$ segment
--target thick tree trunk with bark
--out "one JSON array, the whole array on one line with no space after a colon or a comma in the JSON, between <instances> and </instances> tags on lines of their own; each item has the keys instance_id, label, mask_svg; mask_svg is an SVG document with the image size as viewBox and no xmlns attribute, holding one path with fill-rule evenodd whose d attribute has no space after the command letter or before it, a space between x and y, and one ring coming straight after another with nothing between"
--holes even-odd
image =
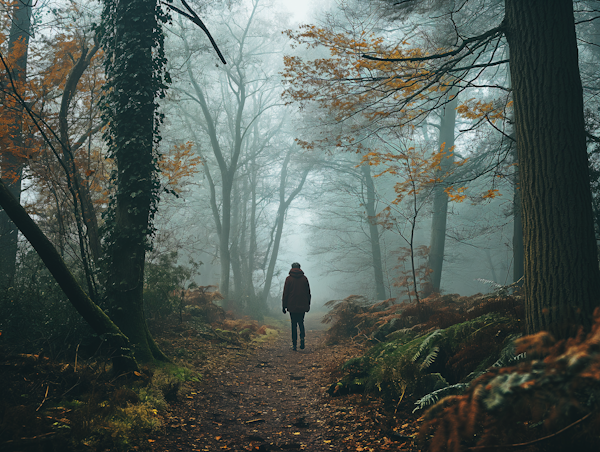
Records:
<instances>
[{"instance_id":1,"label":"thick tree trunk with bark","mask_svg":"<svg viewBox=\"0 0 600 452\"><path fill-rule=\"evenodd\" d=\"M8 133L3 144L5 148L0 150L0 172L1 180L16 199L20 200L23 167L25 163L23 144L23 106L18 102L12 100L11 96L6 96L4 108L5 113L8 117ZM22 0L14 3L9 38L7 59L11 65L11 74L12 81L17 89L22 90L26 82L28 48L31 24L31 0ZM18 230L5 211L0 210L0 290L4 290L12 285L16 269L16 262L18 239ZM4 86L13 87L5 74L4 79Z\"/></svg>"},{"instance_id":2,"label":"thick tree trunk with bark","mask_svg":"<svg viewBox=\"0 0 600 452\"><path fill-rule=\"evenodd\" d=\"M505 30L510 48L511 68L515 114L515 128L519 161L525 260L526 321L529 333L546 330L561 338L575 333L578 325L590 326L593 308L599 305L600 289L600 274L593 227L583 114L582 87L579 72L572 0L506 0Z\"/></svg>"},{"instance_id":3,"label":"thick tree trunk with bark","mask_svg":"<svg viewBox=\"0 0 600 452\"><path fill-rule=\"evenodd\" d=\"M111 142L117 166L117 188L111 237L108 293L112 304L111 317L131 341L135 355L140 361L168 360L155 344L146 324L143 303L143 284L145 256L150 225L151 211L157 201L153 196L157 190L156 185L154 142L156 80L154 79L156 70L153 55L154 31L159 28L156 15L157 2L141 0L120 0L112 5L112 15L114 22L107 25L114 28L115 45L112 49L112 72L109 76L113 89L111 100L112 115L110 127Z\"/></svg>"}]
</instances>

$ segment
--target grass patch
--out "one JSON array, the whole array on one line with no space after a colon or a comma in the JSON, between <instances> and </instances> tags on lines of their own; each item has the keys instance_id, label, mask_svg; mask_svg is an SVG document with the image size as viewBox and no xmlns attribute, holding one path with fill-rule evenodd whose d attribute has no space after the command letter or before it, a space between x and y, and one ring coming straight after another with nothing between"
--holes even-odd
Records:
<instances>
[{"instance_id":1,"label":"grass patch","mask_svg":"<svg viewBox=\"0 0 600 452\"><path fill-rule=\"evenodd\" d=\"M266 328L264 334L259 335L253 338L251 342L261 344L267 342L268 342L274 339L278 336L280 331L276 329L268 328Z\"/></svg>"}]
</instances>

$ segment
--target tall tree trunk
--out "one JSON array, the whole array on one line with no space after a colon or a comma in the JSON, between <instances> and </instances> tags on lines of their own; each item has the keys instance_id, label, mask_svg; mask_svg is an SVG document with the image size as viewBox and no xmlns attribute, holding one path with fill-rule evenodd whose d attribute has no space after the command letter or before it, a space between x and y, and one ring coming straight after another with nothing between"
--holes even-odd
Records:
<instances>
[{"instance_id":1,"label":"tall tree trunk","mask_svg":"<svg viewBox=\"0 0 600 452\"><path fill-rule=\"evenodd\" d=\"M111 317L133 344L135 356L141 361L166 360L150 334L146 323L143 304L143 288L145 253L148 243L153 212L158 201L158 190L154 148L155 141L156 99L163 88L156 62L153 53L159 39L155 34L161 31L157 18L159 6L156 1L140 0L105 0L105 10L103 16L109 40L107 52L109 71L107 75L112 91L108 97L110 101L110 146L117 165L116 184L116 202L110 240L110 260L108 293L113 306Z\"/></svg>"},{"instance_id":2,"label":"tall tree trunk","mask_svg":"<svg viewBox=\"0 0 600 452\"><path fill-rule=\"evenodd\" d=\"M98 336L103 337L109 347L109 351L112 355L116 372L125 372L137 370L138 366L132 354L128 339L102 310L88 297L72 274L55 248L4 183L0 181L0 205L18 228L32 245L71 303Z\"/></svg>"},{"instance_id":3,"label":"tall tree trunk","mask_svg":"<svg viewBox=\"0 0 600 452\"><path fill-rule=\"evenodd\" d=\"M252 208L250 199L254 190L250 185L251 181L249 174L246 174L242 181L242 186L240 196L240 208L241 212L239 216L238 229L237 237L239 238L238 243L238 251L240 267L240 296L246 304L246 308L252 311L248 303L251 299L253 292L251 289L252 278L247 276L253 272L250 269L250 259L249 254L251 246L250 242L251 236L251 229L249 215L248 211Z\"/></svg>"},{"instance_id":4,"label":"tall tree trunk","mask_svg":"<svg viewBox=\"0 0 600 452\"><path fill-rule=\"evenodd\" d=\"M81 77L89 66L98 49L97 43L90 50L84 42L82 49L82 54L69 73L65 82L59 115L59 133L62 144L63 158L66 167L77 195L76 201L80 202L82 218L86 228L89 248L94 262L99 261L101 245L96 212L87 182L82 177L75 163L75 153L80 145L72 146L69 134L68 122L69 108ZM87 256L81 256L85 260ZM89 134L93 133L90 128Z\"/></svg>"},{"instance_id":5,"label":"tall tree trunk","mask_svg":"<svg viewBox=\"0 0 600 452\"><path fill-rule=\"evenodd\" d=\"M441 184L436 184L433 191L432 225L428 265L427 283L422 293L423 298L432 293L439 293L444 259L448 202L448 195ZM454 87L448 94L448 102L444 105L441 117L438 145L438 152L444 149L444 156L440 161L439 175L443 179L451 169L454 159L454 132L456 119L457 91Z\"/></svg>"},{"instance_id":6,"label":"tall tree trunk","mask_svg":"<svg viewBox=\"0 0 600 452\"><path fill-rule=\"evenodd\" d=\"M238 181L234 188L232 212L232 228L230 250L231 267L233 278L233 303L236 309L240 308L242 304L243 291L242 276L242 258L244 242L242 221L241 214L242 203L240 190Z\"/></svg>"},{"instance_id":7,"label":"tall tree trunk","mask_svg":"<svg viewBox=\"0 0 600 452\"><path fill-rule=\"evenodd\" d=\"M578 57L572 0L506 0L505 30L510 49L510 64L514 101L516 139L517 143L522 201L522 213L525 261L526 322L529 333L546 330L561 338L576 334L578 324L589 327L592 321L592 311L600 302L600 273L593 227L584 125L582 89L578 66Z\"/></svg>"},{"instance_id":8,"label":"tall tree trunk","mask_svg":"<svg viewBox=\"0 0 600 452\"><path fill-rule=\"evenodd\" d=\"M513 238L512 242L513 246L513 283L520 282L521 286L524 278L524 250L523 235L522 210L520 180L518 165L518 152L515 144L512 152L515 172L513 178ZM510 77L510 71L509 69L508 79L510 88L512 89L512 83ZM510 137L515 141L514 131L511 130ZM514 124L514 117L511 119Z\"/></svg>"},{"instance_id":9,"label":"tall tree trunk","mask_svg":"<svg viewBox=\"0 0 600 452\"><path fill-rule=\"evenodd\" d=\"M273 247L270 258L262 294L262 298L266 304L269 295L275 268L286 214L291 203L301 191L311 167L309 167L303 171L299 183L286 200L285 193L287 182L288 166L293 152L291 149L286 156L282 166L280 177L279 200L279 206L276 221L276 227L275 238L273 242Z\"/></svg>"},{"instance_id":10,"label":"tall tree trunk","mask_svg":"<svg viewBox=\"0 0 600 452\"><path fill-rule=\"evenodd\" d=\"M225 306L230 310L233 306L229 299L230 283L230 269L231 265L230 248L231 214L231 198L233 179L223 178L222 183L222 198L221 221L221 233L219 237L220 275L220 292L225 298Z\"/></svg>"},{"instance_id":11,"label":"tall tree trunk","mask_svg":"<svg viewBox=\"0 0 600 452\"><path fill-rule=\"evenodd\" d=\"M365 207L369 224L369 236L371 247L371 252L376 294L377 300L383 300L387 298L385 287L379 235L379 230L377 225L376 216L377 212L375 206L376 197L374 185L370 170L370 165L364 164L360 166L366 189L366 198L364 202Z\"/></svg>"},{"instance_id":12,"label":"tall tree trunk","mask_svg":"<svg viewBox=\"0 0 600 452\"><path fill-rule=\"evenodd\" d=\"M250 174L250 205L249 234L248 259L248 270L246 276L246 285L249 296L253 298L255 294L253 278L253 274L256 266L257 236L257 224L256 226L257 217L256 213L257 209L257 201L256 197L257 185L257 174L255 159L253 159L251 163Z\"/></svg>"},{"instance_id":13,"label":"tall tree trunk","mask_svg":"<svg viewBox=\"0 0 600 452\"><path fill-rule=\"evenodd\" d=\"M1 181L5 184L16 199L20 201L23 166L25 162L23 144L23 106L18 102L12 101L10 96L6 96L4 110L8 127L4 145L5 149L0 150L0 171ZM17 89L23 90L26 83L28 48L31 24L32 0L21 0L14 3L9 38L7 59L11 65L11 77ZM16 262L18 238L18 230L5 211L0 210L0 291L12 286L16 270ZM4 86L11 86L7 74L4 78Z\"/></svg>"}]
</instances>

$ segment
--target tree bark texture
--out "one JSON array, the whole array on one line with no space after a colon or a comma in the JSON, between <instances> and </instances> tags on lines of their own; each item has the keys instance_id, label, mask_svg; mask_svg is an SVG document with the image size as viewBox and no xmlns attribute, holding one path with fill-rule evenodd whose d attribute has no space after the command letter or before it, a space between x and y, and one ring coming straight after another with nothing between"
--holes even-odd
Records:
<instances>
[{"instance_id":1,"label":"tree bark texture","mask_svg":"<svg viewBox=\"0 0 600 452\"><path fill-rule=\"evenodd\" d=\"M513 196L513 276L513 283L519 282L524 275L524 251L523 234L521 192L519 181L519 174L518 167L516 167L515 178L515 186Z\"/></svg>"},{"instance_id":2,"label":"tree bark texture","mask_svg":"<svg viewBox=\"0 0 600 452\"><path fill-rule=\"evenodd\" d=\"M151 212L156 185L154 144L155 104L155 67L153 57L153 32L160 28L156 16L157 2L142 0L120 0L114 6L114 27L113 70L109 77L113 87L111 137L117 168L117 190L110 250L111 260L108 291L112 305L111 317L132 342L136 358L144 362L167 359L158 348L148 330L143 307L143 283L145 256L150 225Z\"/></svg>"},{"instance_id":3,"label":"tree bark texture","mask_svg":"<svg viewBox=\"0 0 600 452\"><path fill-rule=\"evenodd\" d=\"M4 210L22 233L32 245L71 303L93 330L97 334L106 340L117 372L125 372L137 370L137 364L131 353L130 344L127 338L111 320L86 294L68 268L56 249L21 205L5 184L0 181L0 204Z\"/></svg>"},{"instance_id":4,"label":"tree bark texture","mask_svg":"<svg viewBox=\"0 0 600 452\"><path fill-rule=\"evenodd\" d=\"M593 227L584 126L582 88L579 72L572 0L506 0L505 30L510 49L511 69L522 202L522 214L525 258L524 262L527 328L529 333L546 330L561 338L574 334L579 324L590 327L592 310L599 304L600 280L597 251Z\"/></svg>"},{"instance_id":5,"label":"tree bark texture","mask_svg":"<svg viewBox=\"0 0 600 452\"><path fill-rule=\"evenodd\" d=\"M0 173L1 179L13 196L19 201L21 193L22 173L25 162L23 135L23 105L13 100L11 96L6 96L4 108L4 113L8 118L8 132L3 141L3 148L0 152ZM11 65L11 74L12 80L17 89L22 90L25 86L27 71L28 48L31 24L31 0L22 0L14 3L12 14L12 21L9 34L8 53L8 60ZM18 242L18 229L5 211L0 210L0 289L4 290L12 286L16 270L16 261ZM3 82L4 86L11 87L12 85L5 74Z\"/></svg>"}]
</instances>

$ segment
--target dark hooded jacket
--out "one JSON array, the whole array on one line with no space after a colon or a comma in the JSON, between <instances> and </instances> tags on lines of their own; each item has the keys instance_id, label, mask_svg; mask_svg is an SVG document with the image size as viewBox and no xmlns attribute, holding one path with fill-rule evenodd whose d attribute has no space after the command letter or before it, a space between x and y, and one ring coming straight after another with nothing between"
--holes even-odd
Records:
<instances>
[{"instance_id":1,"label":"dark hooded jacket","mask_svg":"<svg viewBox=\"0 0 600 452\"><path fill-rule=\"evenodd\" d=\"M282 307L293 313L307 312L310 310L311 294L308 280L301 269L297 268L292 268L289 272L289 276L286 278L282 298Z\"/></svg>"}]
</instances>

